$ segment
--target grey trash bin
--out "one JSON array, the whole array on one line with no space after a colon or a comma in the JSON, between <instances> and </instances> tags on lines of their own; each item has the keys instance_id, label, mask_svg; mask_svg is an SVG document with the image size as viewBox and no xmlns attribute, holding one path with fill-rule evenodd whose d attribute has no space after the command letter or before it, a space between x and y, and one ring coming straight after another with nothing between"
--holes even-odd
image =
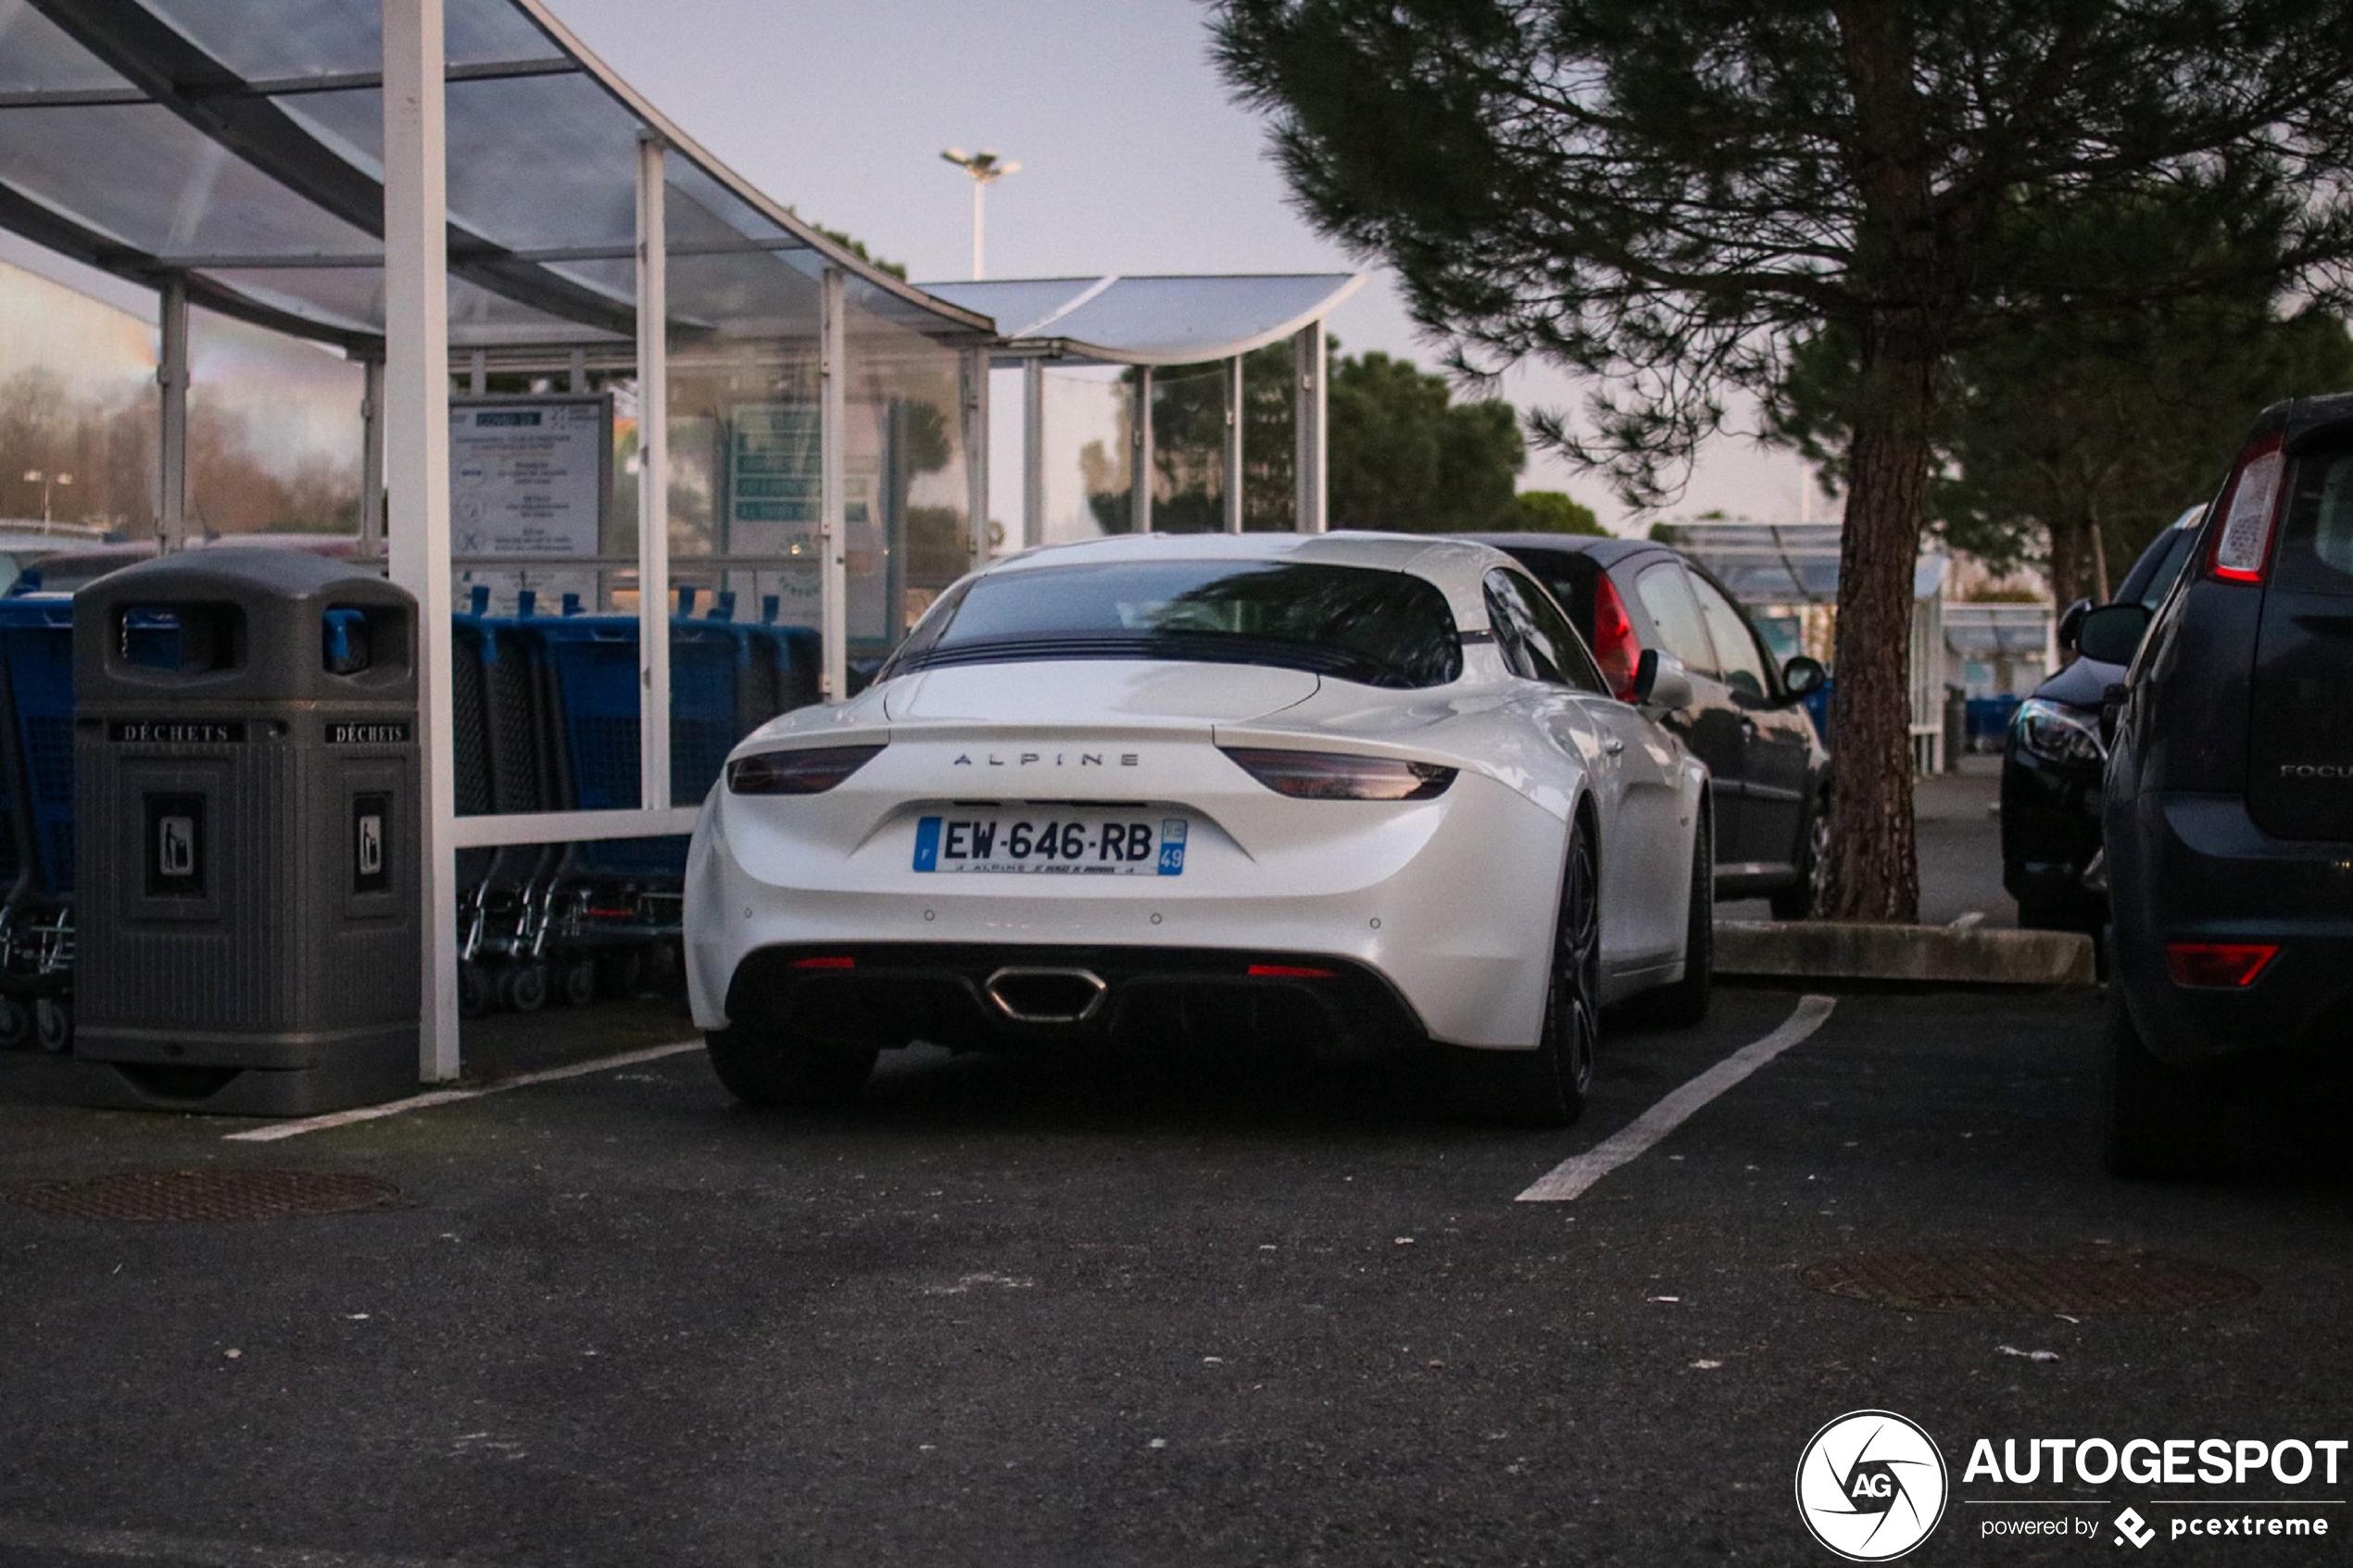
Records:
<instances>
[{"instance_id":1,"label":"grey trash bin","mask_svg":"<svg viewBox=\"0 0 2353 1568\"><path fill-rule=\"evenodd\" d=\"M182 553L96 579L74 598L78 930L75 1057L102 1099L240 1114L303 1114L392 1098L417 1085L421 943L417 883L416 605L405 592L346 564L305 553L238 546Z\"/></svg>"}]
</instances>

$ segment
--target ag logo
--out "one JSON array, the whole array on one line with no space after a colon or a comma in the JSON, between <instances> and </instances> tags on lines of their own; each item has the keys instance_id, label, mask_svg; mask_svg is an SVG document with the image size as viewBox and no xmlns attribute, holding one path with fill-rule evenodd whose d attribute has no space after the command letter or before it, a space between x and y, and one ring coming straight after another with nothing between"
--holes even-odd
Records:
<instances>
[{"instance_id":1,"label":"ag logo","mask_svg":"<svg viewBox=\"0 0 2353 1568\"><path fill-rule=\"evenodd\" d=\"M1813 1536L1832 1553L1852 1562L1877 1562L1902 1557L1928 1537L1941 1520L1948 1499L1948 1474L1940 1451L1923 1429L1902 1416L1881 1411L1861 1411L1837 1418L1819 1430L1806 1445L1797 1469L1795 1486L1799 1512Z\"/></svg>"}]
</instances>

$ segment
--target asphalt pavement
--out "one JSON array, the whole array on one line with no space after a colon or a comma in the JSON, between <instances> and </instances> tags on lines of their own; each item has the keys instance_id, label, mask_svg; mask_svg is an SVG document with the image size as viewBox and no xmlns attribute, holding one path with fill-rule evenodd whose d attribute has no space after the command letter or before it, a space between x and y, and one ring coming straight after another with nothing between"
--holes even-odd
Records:
<instances>
[{"instance_id":1,"label":"asphalt pavement","mask_svg":"<svg viewBox=\"0 0 2353 1568\"><path fill-rule=\"evenodd\" d=\"M0 1187L129 1171L257 1168L372 1176L398 1185L398 1205L327 1217L145 1223L67 1218L0 1201L0 1563L32 1568L131 1562L225 1568L642 1568L661 1564L1832 1563L1799 1520L1792 1477L1810 1434L1843 1411L1884 1408L1921 1424L1952 1472L1944 1520L1909 1562L2014 1563L2137 1557L2108 1522L2130 1504L2167 1562L2344 1562L2334 1541L2172 1539L2196 1504L2284 1496L2267 1487L1964 1484L1976 1439L2343 1436L2353 1371L2353 1207L2341 1174L2293 1170L2199 1185L2122 1185L2099 1173L2093 1125L2099 1000L2087 993L1843 994L1817 1031L1758 1064L1736 1057L1797 1012L1795 994L1728 988L1697 1029L1610 1029L1594 1106L1566 1134L1479 1130L1440 1117L1413 1070L898 1056L850 1112L812 1118L736 1108L692 1050L548 1082L508 1074L481 1098L261 1144L224 1139L250 1123L0 1103ZM2145 1311L1894 1310L1816 1287L1888 1258L1994 1248L2090 1260L2172 1259L2238 1285L2209 1304ZM1657 1138L1570 1202L1514 1201L1549 1171L1642 1126ZM1659 1107L1729 1060L1754 1070L1662 1132ZM2303 1518L2344 1518L2352 1476L2291 1489ZM1991 1520L2057 1519L2081 1535L1988 1537ZM632 1017L637 1046L664 1033L650 1003Z\"/></svg>"}]
</instances>

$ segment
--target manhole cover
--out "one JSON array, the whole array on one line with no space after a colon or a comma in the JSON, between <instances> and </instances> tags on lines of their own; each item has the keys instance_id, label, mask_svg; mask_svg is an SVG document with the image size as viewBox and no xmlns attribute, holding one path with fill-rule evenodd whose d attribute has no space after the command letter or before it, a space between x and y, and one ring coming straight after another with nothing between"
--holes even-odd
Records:
<instances>
[{"instance_id":1,"label":"manhole cover","mask_svg":"<svg viewBox=\"0 0 2353 1568\"><path fill-rule=\"evenodd\" d=\"M2100 1315L2178 1311L2243 1299L2259 1293L2257 1282L2228 1270L2133 1249L2049 1253L1992 1248L1915 1253L1864 1253L1825 1261L1801 1270L1799 1279L1815 1289L1890 1308L1922 1311Z\"/></svg>"},{"instance_id":2,"label":"manhole cover","mask_svg":"<svg viewBox=\"0 0 2353 1568\"><path fill-rule=\"evenodd\" d=\"M82 1179L26 1184L5 1190L8 1201L45 1213L76 1219L131 1221L249 1220L332 1213L396 1206L403 1200L398 1187L374 1177L351 1173L231 1169L137 1173Z\"/></svg>"}]
</instances>

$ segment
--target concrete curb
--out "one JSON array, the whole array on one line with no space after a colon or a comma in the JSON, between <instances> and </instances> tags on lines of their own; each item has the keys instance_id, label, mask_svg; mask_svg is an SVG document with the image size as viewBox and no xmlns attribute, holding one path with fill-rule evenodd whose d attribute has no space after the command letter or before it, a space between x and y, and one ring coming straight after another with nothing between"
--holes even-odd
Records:
<instances>
[{"instance_id":1,"label":"concrete curb","mask_svg":"<svg viewBox=\"0 0 2353 1568\"><path fill-rule=\"evenodd\" d=\"M1718 922L1715 924L1715 972L1727 976L2045 986L2088 986L2096 983L2092 938L2073 933L1831 922Z\"/></svg>"}]
</instances>

